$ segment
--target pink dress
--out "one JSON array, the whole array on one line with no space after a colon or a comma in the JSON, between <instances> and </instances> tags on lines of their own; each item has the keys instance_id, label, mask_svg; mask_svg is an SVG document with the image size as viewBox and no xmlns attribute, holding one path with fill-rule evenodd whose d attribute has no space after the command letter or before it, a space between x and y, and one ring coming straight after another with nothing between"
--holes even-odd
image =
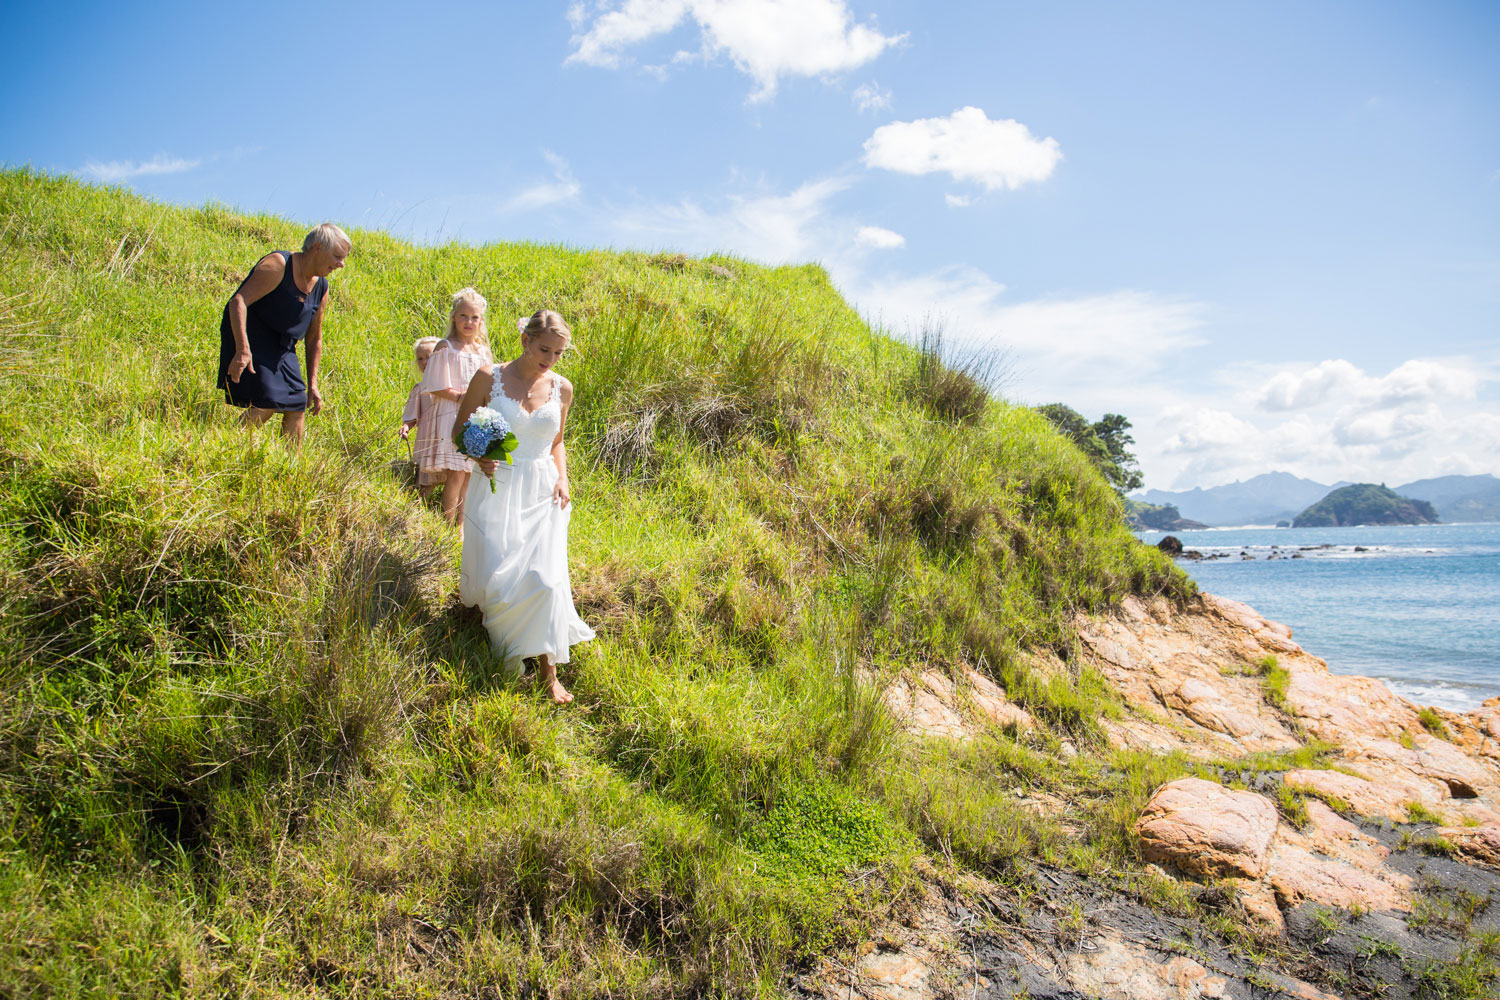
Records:
<instances>
[{"instance_id":1,"label":"pink dress","mask_svg":"<svg viewBox=\"0 0 1500 1000\"><path fill-rule=\"evenodd\" d=\"M470 460L454 447L451 437L459 403L430 393L451 388L463 393L476 372L494 363L488 349L478 345L472 350L457 350L450 341L444 340L438 344L430 358L419 388L429 401L429 408L419 420L415 456L419 469L419 484L428 485L444 482L447 471L470 471Z\"/></svg>"},{"instance_id":2,"label":"pink dress","mask_svg":"<svg viewBox=\"0 0 1500 1000\"><path fill-rule=\"evenodd\" d=\"M421 389L420 381L411 388L401 419L402 424L414 424L419 433L422 425L431 419L431 414L433 398Z\"/></svg>"}]
</instances>

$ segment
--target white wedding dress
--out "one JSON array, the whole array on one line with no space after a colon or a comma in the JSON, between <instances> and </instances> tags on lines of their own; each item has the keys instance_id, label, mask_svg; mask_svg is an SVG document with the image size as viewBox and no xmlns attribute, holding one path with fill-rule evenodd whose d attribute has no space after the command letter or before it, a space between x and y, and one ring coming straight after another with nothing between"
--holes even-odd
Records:
<instances>
[{"instance_id":1,"label":"white wedding dress","mask_svg":"<svg viewBox=\"0 0 1500 1000\"><path fill-rule=\"evenodd\" d=\"M553 490L560 476L550 452L562 420L558 378L553 374L549 399L530 414L503 390L497 368L488 405L505 416L519 442L509 465L501 461L495 473L495 493L488 478L475 468L466 493L459 593L463 604L479 607L494 646L501 652L508 669L519 672L521 659L546 654L555 665L569 662L571 646L594 638L594 632L578 616L572 598L567 551L567 532L572 509L553 503Z\"/></svg>"}]
</instances>

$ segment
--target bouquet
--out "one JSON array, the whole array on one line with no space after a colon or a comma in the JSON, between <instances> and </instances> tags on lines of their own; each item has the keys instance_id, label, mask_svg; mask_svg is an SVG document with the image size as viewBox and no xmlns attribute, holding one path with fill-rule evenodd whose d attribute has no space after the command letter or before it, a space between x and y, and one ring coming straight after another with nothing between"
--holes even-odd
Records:
<instances>
[{"instance_id":1,"label":"bouquet","mask_svg":"<svg viewBox=\"0 0 1500 1000\"><path fill-rule=\"evenodd\" d=\"M490 407L480 407L473 412L461 428L454 432L454 443L460 452L471 458L493 460L503 460L508 464L512 464L511 452L517 447L518 441L503 415ZM489 482L493 494L496 490L496 484L492 475Z\"/></svg>"}]
</instances>

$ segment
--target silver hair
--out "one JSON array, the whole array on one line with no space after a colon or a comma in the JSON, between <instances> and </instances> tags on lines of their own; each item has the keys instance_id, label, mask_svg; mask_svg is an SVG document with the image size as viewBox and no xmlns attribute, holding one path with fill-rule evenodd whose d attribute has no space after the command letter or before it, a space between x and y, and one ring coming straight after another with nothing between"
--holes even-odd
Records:
<instances>
[{"instance_id":1,"label":"silver hair","mask_svg":"<svg viewBox=\"0 0 1500 1000\"><path fill-rule=\"evenodd\" d=\"M330 222L325 222L313 228L305 237L302 248L303 252L309 252L318 248L333 250L340 248L347 250L352 248L352 242L346 233L338 226Z\"/></svg>"}]
</instances>

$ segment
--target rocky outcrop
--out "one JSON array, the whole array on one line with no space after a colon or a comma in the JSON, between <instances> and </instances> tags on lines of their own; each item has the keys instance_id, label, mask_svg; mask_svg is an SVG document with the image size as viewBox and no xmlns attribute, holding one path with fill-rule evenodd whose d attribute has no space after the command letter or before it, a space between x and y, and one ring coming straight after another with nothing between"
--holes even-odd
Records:
<instances>
[{"instance_id":1,"label":"rocky outcrop","mask_svg":"<svg viewBox=\"0 0 1500 1000\"><path fill-rule=\"evenodd\" d=\"M1146 861L1173 865L1183 871L1211 877L1236 875L1257 878L1265 873L1267 851L1277 827L1277 811L1266 798L1255 793L1229 790L1218 784L1198 778L1185 778L1164 785L1151 797L1136 826Z\"/></svg>"},{"instance_id":2,"label":"rocky outcrop","mask_svg":"<svg viewBox=\"0 0 1500 1000\"><path fill-rule=\"evenodd\" d=\"M1333 674L1322 660L1304 650L1286 626L1269 621L1245 604L1204 594L1187 607L1129 598L1113 614L1076 617L1081 656L1066 664L1052 650L1034 653L1029 666L1047 677L1090 665L1118 691L1129 711L1100 723L1115 748L1183 755L1223 781L1181 777L1154 790L1134 825L1143 858L1163 876L1181 879L1260 935L1333 948L1338 937L1350 970L1373 969L1363 988L1378 991L1401 979L1391 997L1414 997L1413 972L1453 954L1455 939L1437 937L1429 915L1417 924L1425 893L1462 891L1459 901L1500 896L1500 697L1471 713L1420 711L1375 679ZM827 969L808 992L827 997L854 995L909 1000L956 996L1179 998L1260 996L1260 990L1312 1000L1331 1000L1331 995L1281 970L1245 964L1191 929L1192 923L1139 907L1061 868L1036 872L1033 910L1002 899L1008 890L992 884L981 891L992 937L979 933L980 919L957 902L930 899L920 919L889 927L848 966ZM909 669L882 688L886 704L908 729L929 737L968 740L994 726L1021 734L1037 725L999 686L970 667ZM1076 835L1075 804L1036 788L1017 788L1017 803L1049 815L1064 838ZM1371 942L1384 942L1403 956L1380 968ZM1191 938L1201 950L1185 953L1165 942ZM1310 762L1304 749L1313 739L1327 746ZM1079 752L1052 736L1060 758ZM1280 753L1300 766L1276 765Z\"/></svg>"}]
</instances>

